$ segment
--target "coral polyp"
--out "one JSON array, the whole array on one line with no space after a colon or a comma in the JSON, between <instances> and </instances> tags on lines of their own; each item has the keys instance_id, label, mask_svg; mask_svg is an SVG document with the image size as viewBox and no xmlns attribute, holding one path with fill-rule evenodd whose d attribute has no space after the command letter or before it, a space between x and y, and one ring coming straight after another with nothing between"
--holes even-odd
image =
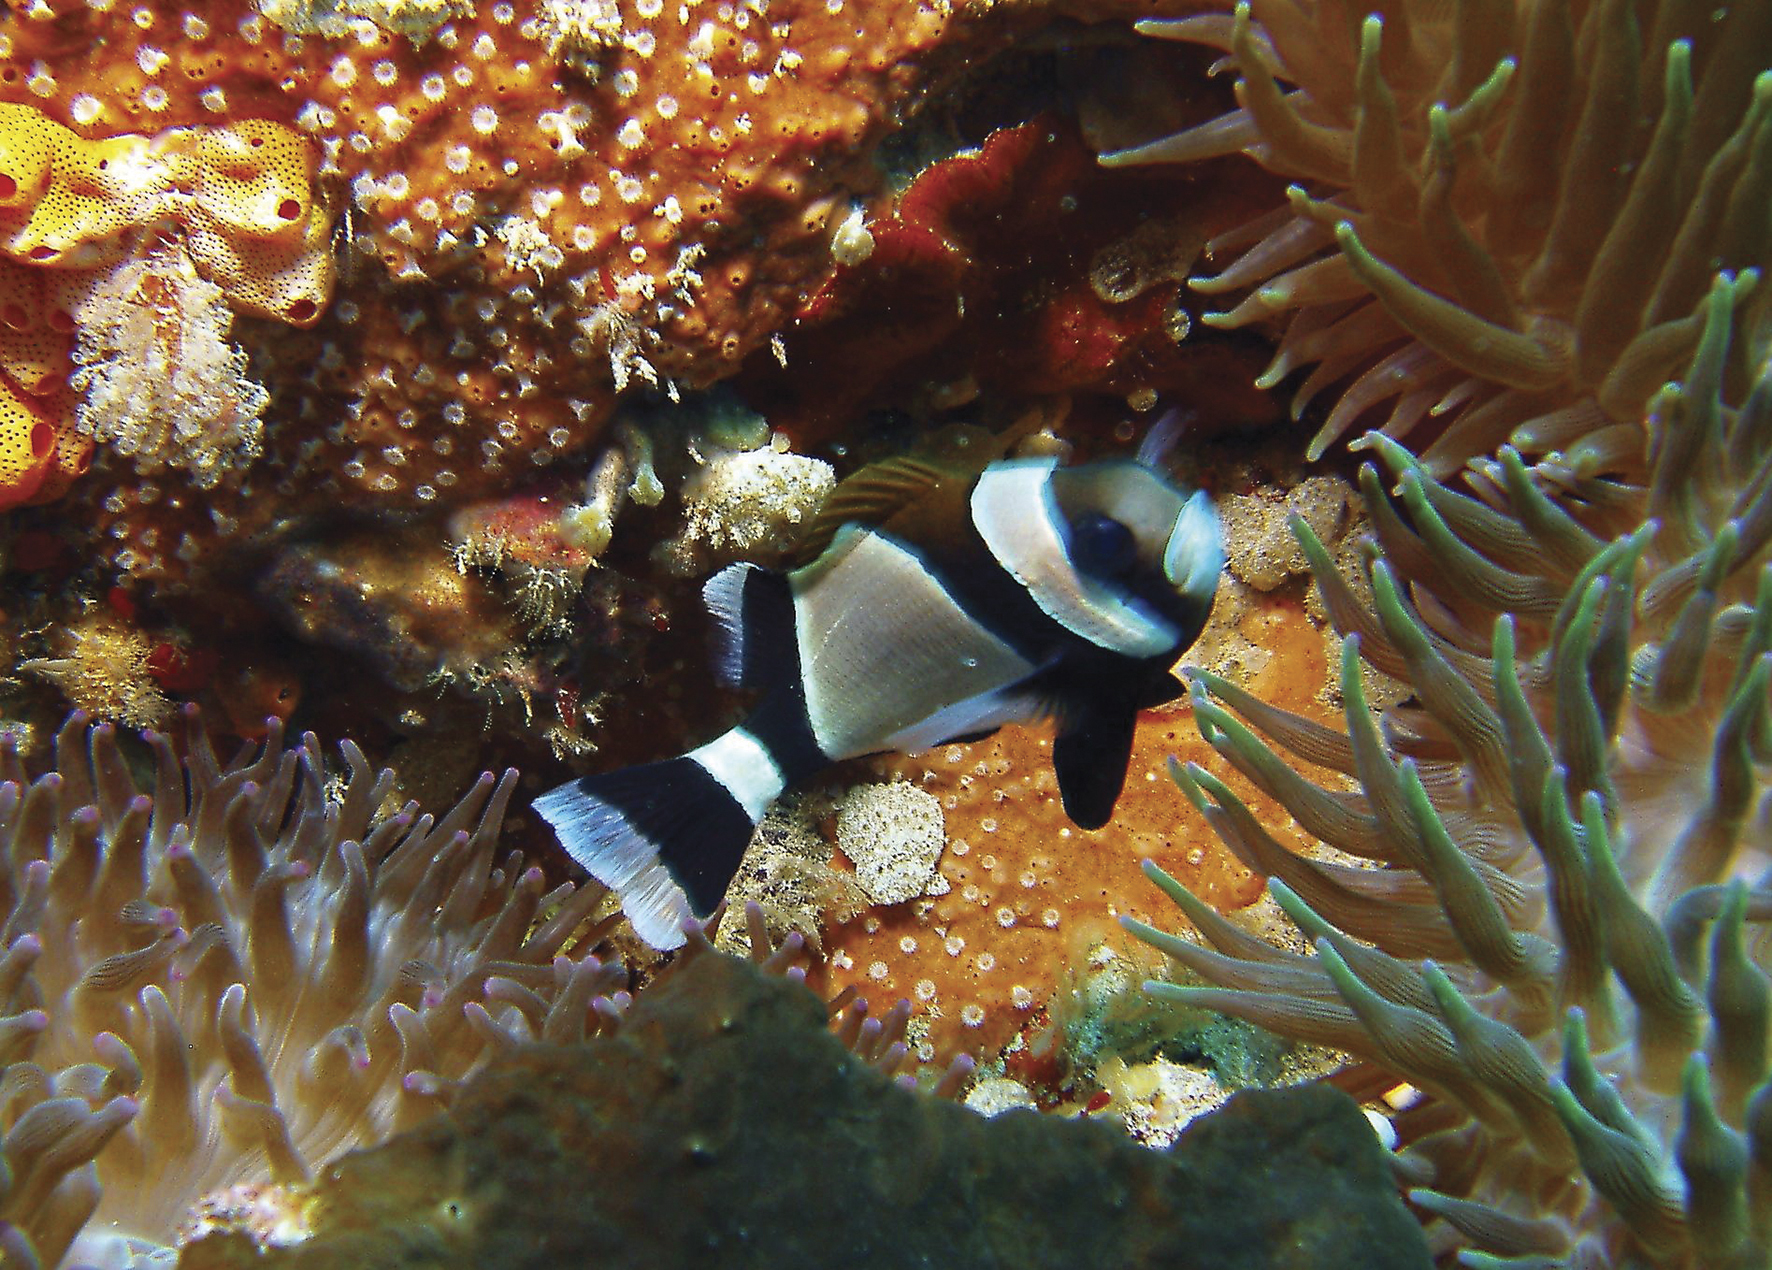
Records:
<instances>
[{"instance_id":1,"label":"coral polyp","mask_svg":"<svg viewBox=\"0 0 1772 1270\"><path fill-rule=\"evenodd\" d=\"M1240 3L1230 12L1140 23L1147 34L1219 47L1237 73L1238 110L1202 126L1104 157L1104 163L1186 162L1243 151L1294 183L1286 205L1210 241L1206 253L1228 263L1191 285L1210 294L1246 293L1233 307L1204 320L1225 327L1284 317L1286 333L1259 384L1273 387L1295 370L1313 366L1294 397L1297 411L1330 385L1347 380L1311 447L1317 456L1368 412L1390 407L1382 430L1401 437L1434 416L1451 420L1423 457L1442 476L1509 439L1530 454L1563 448L1585 438L1609 460L1630 452L1636 423L1656 388L1689 356L1703 321L1699 309L1709 271L1767 265L1767 108L1772 105L1772 22L1764 5L1733 5L1713 15L1675 3L1523 1L1485 5L1395 4L1369 16L1335 3Z\"/></svg>"},{"instance_id":2,"label":"coral polyp","mask_svg":"<svg viewBox=\"0 0 1772 1270\"><path fill-rule=\"evenodd\" d=\"M540 870L494 854L516 773L486 774L442 817L385 809L393 773L375 771L351 743L341 747L348 773L333 787L313 736L286 751L276 726L258 751L221 764L189 718L190 755L181 763L166 735L144 733L147 781L140 784L113 728L72 717L55 738L55 770L30 779L10 743L0 755L0 1165L0 1262L44 1266L142 1251L169 1245L198 1200L229 1188L298 1183L348 1148L375 1144L446 1105L462 1078L494 1053L527 1039L575 1040L598 1028L592 1002L626 976L574 951L599 891L545 887Z\"/></svg>"},{"instance_id":3,"label":"coral polyp","mask_svg":"<svg viewBox=\"0 0 1772 1270\"><path fill-rule=\"evenodd\" d=\"M1772 1163L1767 953L1749 928L1772 915L1772 837L1764 812L1772 750L1772 496L1772 377L1732 401L1722 382L1738 280L1723 277L1711 289L1702 337L1682 381L1659 392L1648 417L1647 483L1591 479L1579 499L1550 500L1511 449L1483 468L1486 501L1446 489L1397 444L1377 441L1399 490L1388 496L1373 465L1360 474L1376 544L1369 553L1373 609L1363 609L1306 526L1294 524L1343 642L1344 736L1271 708L1211 674L1193 675L1195 715L1207 740L1334 852L1315 859L1282 849L1224 784L1197 766L1175 767L1177 782L1316 944L1311 958L1255 942L1160 876L1215 951L1139 926L1139 932L1214 987L1157 984L1152 991L1341 1049L1430 1096L1398 1121L1411 1200L1441 1228L1439 1244L1542 1265L1735 1266L1764 1263L1772 1213L1753 1178ZM1360 660L1413 686L1413 697L1376 719L1366 706ZM1311 783L1278 754L1355 779L1358 791Z\"/></svg>"}]
</instances>

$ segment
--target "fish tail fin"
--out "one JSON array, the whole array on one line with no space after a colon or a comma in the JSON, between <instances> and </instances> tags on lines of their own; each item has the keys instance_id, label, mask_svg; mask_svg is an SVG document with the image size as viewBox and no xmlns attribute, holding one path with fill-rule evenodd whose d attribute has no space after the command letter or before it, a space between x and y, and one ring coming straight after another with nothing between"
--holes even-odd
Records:
<instances>
[{"instance_id":1,"label":"fish tail fin","mask_svg":"<svg viewBox=\"0 0 1772 1270\"><path fill-rule=\"evenodd\" d=\"M678 758L577 778L536 798L533 808L554 830L568 855L595 879L616 892L637 935L653 948L669 951L685 943L684 922L715 909L736 872L757 823L783 786L782 774L764 748L742 728L736 728L710 744Z\"/></svg>"}]
</instances>

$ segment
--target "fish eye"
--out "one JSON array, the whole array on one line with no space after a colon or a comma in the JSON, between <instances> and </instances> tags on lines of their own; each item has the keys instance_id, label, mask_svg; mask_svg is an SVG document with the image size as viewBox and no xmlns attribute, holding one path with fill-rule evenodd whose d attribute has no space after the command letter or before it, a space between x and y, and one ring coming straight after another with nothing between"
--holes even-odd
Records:
<instances>
[{"instance_id":1,"label":"fish eye","mask_svg":"<svg viewBox=\"0 0 1772 1270\"><path fill-rule=\"evenodd\" d=\"M1090 513L1079 517L1072 526L1070 550L1074 565L1082 572L1099 577L1116 577L1129 572L1137 560L1137 544L1131 531L1125 524L1101 514Z\"/></svg>"}]
</instances>

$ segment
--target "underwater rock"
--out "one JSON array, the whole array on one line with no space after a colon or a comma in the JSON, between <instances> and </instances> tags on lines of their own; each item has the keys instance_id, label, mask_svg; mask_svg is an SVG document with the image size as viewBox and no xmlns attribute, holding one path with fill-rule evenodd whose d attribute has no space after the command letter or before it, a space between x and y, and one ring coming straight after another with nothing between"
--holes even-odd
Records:
<instances>
[{"instance_id":1,"label":"underwater rock","mask_svg":"<svg viewBox=\"0 0 1772 1270\"><path fill-rule=\"evenodd\" d=\"M722 1256L769 1267L1132 1267L1428 1266L1426 1242L1400 1203L1377 1140L1350 1099L1325 1087L1247 1094L1188 1128L1170 1153L1139 1149L1105 1126L1014 1113L989 1121L960 1106L910 1092L849 1055L826 1028L825 1009L803 988L726 956L697 955L641 996L614 1034L582 1046L528 1046L497 1062L463 1089L450 1114L328 1168L316 1185L309 1242L260 1254L243 1235L216 1236L185 1248L180 1269L374 1267L706 1266Z\"/></svg>"}]
</instances>

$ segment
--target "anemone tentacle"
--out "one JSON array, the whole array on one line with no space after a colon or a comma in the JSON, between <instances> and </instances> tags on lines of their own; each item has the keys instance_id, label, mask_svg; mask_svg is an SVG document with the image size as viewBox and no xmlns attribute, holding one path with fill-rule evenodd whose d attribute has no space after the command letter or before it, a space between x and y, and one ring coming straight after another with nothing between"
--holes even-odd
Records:
<instances>
[{"instance_id":1,"label":"anemone tentacle","mask_svg":"<svg viewBox=\"0 0 1772 1270\"><path fill-rule=\"evenodd\" d=\"M1101 156L1105 165L1192 161L1242 152L1294 181L1287 207L1226 233L1204 250L1220 272L1190 282L1204 294L1249 293L1206 322L1233 327L1278 317L1290 323L1262 385L1314 364L1293 399L1296 414L1322 389L1353 376L1310 446L1318 457L1368 412L1394 402L1383 432L1396 438L1419 428L1430 412L1445 425L1423 459L1442 478L1508 440L1531 459L1610 429L1623 435L1614 457L1640 458L1641 416L1664 379L1687 360L1704 322L1705 281L1718 267L1740 274L1772 265L1772 20L1765 5L1737 5L1712 13L1674 0L1517 0L1455 5L1410 0L1357 20L1341 4L1252 2L1223 13L1139 23L1145 34L1220 48L1237 74L1238 111L1171 137ZM1727 371L1751 378L1751 349L1741 342Z\"/></svg>"},{"instance_id":2,"label":"anemone tentacle","mask_svg":"<svg viewBox=\"0 0 1772 1270\"><path fill-rule=\"evenodd\" d=\"M1772 1256L1772 1209L1759 1179L1771 1165L1772 956L1762 930L1772 918L1772 451L1765 431L1769 385L1759 327L1744 326L1739 279L1721 273L1708 292L1680 382L1663 387L1646 411L1641 452L1621 475L1569 471L1547 491L1512 447L1473 467L1475 493L1454 492L1398 443L1374 436L1361 484L1375 539L1367 556L1373 610L1364 613L1303 521L1293 523L1341 636L1345 738L1261 704L1215 675L1190 671L1194 711L1207 742L1326 845L1373 867L1296 855L1277 844L1227 785L1196 765L1173 767L1176 783L1314 943L1315 957L1267 952L1192 901L1182 906L1208 947L1132 924L1195 979L1147 984L1151 992L1345 1050L1383 1079L1409 1082L1428 1099L1399 1117L1399 1172L1446 1254L1461 1264L1751 1266ZM1414 695L1376 719L1366 704L1361 661L1408 681ZM1354 775L1357 791L1316 786L1285 757ZM1763 372L1745 387L1727 369L1745 344Z\"/></svg>"},{"instance_id":3,"label":"anemone tentacle","mask_svg":"<svg viewBox=\"0 0 1772 1270\"><path fill-rule=\"evenodd\" d=\"M340 747L347 772L331 797L320 746L310 733L288 750L274 725L260 751L219 762L192 716L190 754L181 761L163 734L143 734L151 779L139 783L112 727L74 715L54 738L55 770L31 779L9 739L0 744L0 1220L19 1265L102 1258L104 1245L168 1246L197 1199L232 1186L299 1182L347 1148L375 1143L437 1109L486 1057L530 1038L569 1041L597 1032L627 971L584 954L602 930L588 923L601 892L566 885L544 893L543 876L514 853L495 862L500 826L517 774L485 775L443 816L420 815L415 805L384 813L394 774L375 770L352 743Z\"/></svg>"}]
</instances>

